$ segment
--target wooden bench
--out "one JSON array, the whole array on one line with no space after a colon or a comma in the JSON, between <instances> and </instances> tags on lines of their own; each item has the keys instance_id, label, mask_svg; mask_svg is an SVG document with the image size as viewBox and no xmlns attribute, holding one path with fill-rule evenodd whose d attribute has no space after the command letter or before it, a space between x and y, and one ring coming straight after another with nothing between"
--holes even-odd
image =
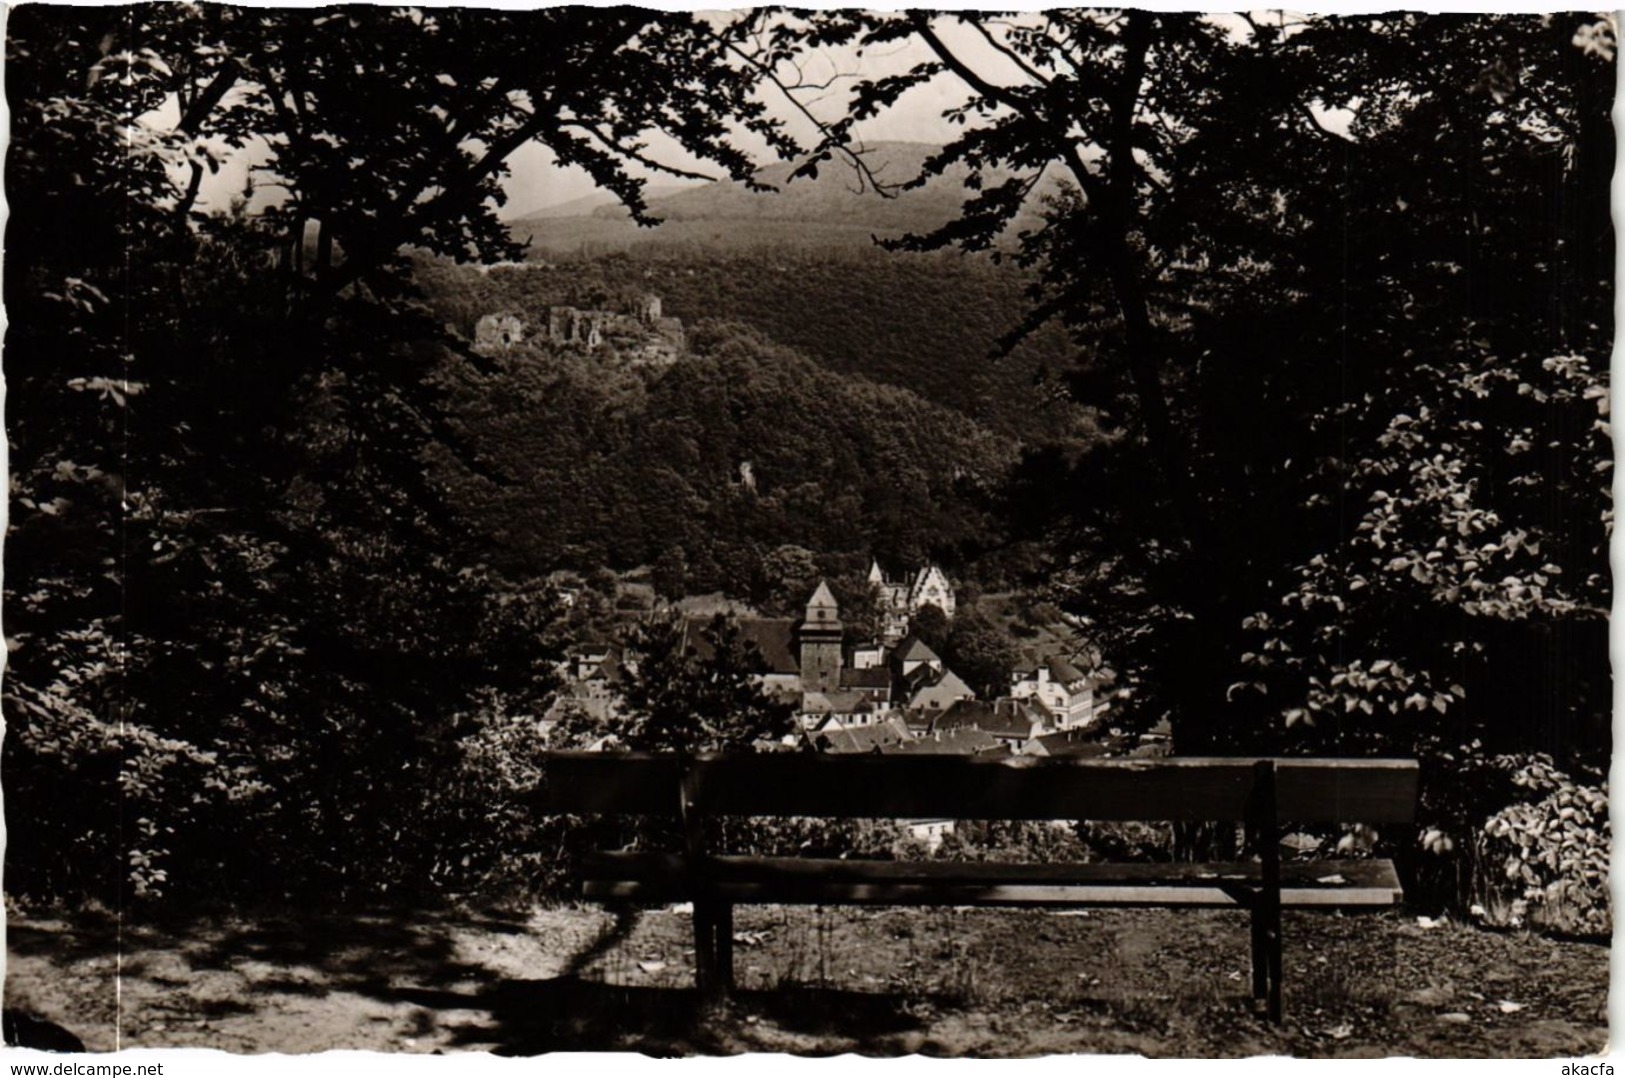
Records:
<instances>
[{"instance_id":1,"label":"wooden bench","mask_svg":"<svg viewBox=\"0 0 1625 1078\"><path fill-rule=\"evenodd\" d=\"M1368 859L1281 863L1279 838L1284 824L1412 822L1418 768L1414 760L1189 758L1117 760L1028 757L890 756L791 754L659 754L551 753L544 766L541 806L550 813L676 816L681 822L682 852L600 852L583 862L583 898L604 902L693 902L697 987L707 1000L725 996L732 983L733 907L738 904L855 904L1032 907L1237 907L1251 912L1253 1002L1274 1021L1281 1020L1282 908L1392 908L1403 896L1392 862ZM722 816L991 820L1204 821L1243 823L1256 860L1223 863L1027 864L881 861L729 856L711 852L705 819Z\"/></svg>"}]
</instances>

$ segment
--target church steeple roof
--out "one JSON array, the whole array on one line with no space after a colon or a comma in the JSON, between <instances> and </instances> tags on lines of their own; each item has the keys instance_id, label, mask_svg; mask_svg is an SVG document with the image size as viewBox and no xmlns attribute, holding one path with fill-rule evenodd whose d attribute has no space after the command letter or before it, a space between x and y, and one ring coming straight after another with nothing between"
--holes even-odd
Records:
<instances>
[{"instance_id":1,"label":"church steeple roof","mask_svg":"<svg viewBox=\"0 0 1625 1078\"><path fill-rule=\"evenodd\" d=\"M809 610L816 607L826 607L832 609L838 609L838 604L824 579L820 581L808 603Z\"/></svg>"},{"instance_id":2,"label":"church steeple roof","mask_svg":"<svg viewBox=\"0 0 1625 1078\"><path fill-rule=\"evenodd\" d=\"M803 626L803 633L815 629L827 629L838 633L841 629L837 601L825 581L821 580L807 604Z\"/></svg>"}]
</instances>

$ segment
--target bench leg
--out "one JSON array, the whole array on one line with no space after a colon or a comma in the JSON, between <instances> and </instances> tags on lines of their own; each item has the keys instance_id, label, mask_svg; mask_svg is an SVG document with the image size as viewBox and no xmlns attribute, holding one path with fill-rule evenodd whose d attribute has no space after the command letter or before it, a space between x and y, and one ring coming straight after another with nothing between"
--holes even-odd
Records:
<instances>
[{"instance_id":1,"label":"bench leg","mask_svg":"<svg viewBox=\"0 0 1625 1078\"><path fill-rule=\"evenodd\" d=\"M702 1000L710 1000L714 991L715 974L714 961L714 910L712 904L695 899L693 915L695 950L696 985Z\"/></svg>"},{"instance_id":2,"label":"bench leg","mask_svg":"<svg viewBox=\"0 0 1625 1078\"><path fill-rule=\"evenodd\" d=\"M1269 973L1268 1016L1271 1023L1280 1024L1283 1018L1282 989L1283 971L1283 946L1281 926L1281 911L1278 901L1271 908L1268 929L1269 957Z\"/></svg>"},{"instance_id":3,"label":"bench leg","mask_svg":"<svg viewBox=\"0 0 1625 1078\"><path fill-rule=\"evenodd\" d=\"M726 998L732 987L733 961L732 939L733 935L733 913L731 903L697 900L694 905L695 951L697 989L706 1003L718 1002Z\"/></svg>"},{"instance_id":4,"label":"bench leg","mask_svg":"<svg viewBox=\"0 0 1625 1078\"><path fill-rule=\"evenodd\" d=\"M716 933L716 968L719 995L724 997L732 992L734 985L734 952L733 905L729 903L719 903L717 910Z\"/></svg>"},{"instance_id":5,"label":"bench leg","mask_svg":"<svg viewBox=\"0 0 1625 1078\"><path fill-rule=\"evenodd\" d=\"M1268 993L1268 981L1269 971L1267 934L1264 923L1263 906L1263 895L1256 895L1250 910L1252 995L1255 1011L1263 1010Z\"/></svg>"},{"instance_id":6,"label":"bench leg","mask_svg":"<svg viewBox=\"0 0 1625 1078\"><path fill-rule=\"evenodd\" d=\"M1282 963L1281 888L1279 833L1275 763L1271 760L1260 760L1255 765L1254 803L1248 825L1260 856L1260 884L1253 909L1253 976L1255 1004L1263 996L1269 1020L1278 1024L1282 1018L1281 980L1283 971Z\"/></svg>"},{"instance_id":7,"label":"bench leg","mask_svg":"<svg viewBox=\"0 0 1625 1078\"><path fill-rule=\"evenodd\" d=\"M1279 902L1266 892L1257 896L1251 911L1252 960L1252 993L1255 1009L1263 1011L1273 1024L1282 1021L1282 983L1283 967L1281 913Z\"/></svg>"}]
</instances>

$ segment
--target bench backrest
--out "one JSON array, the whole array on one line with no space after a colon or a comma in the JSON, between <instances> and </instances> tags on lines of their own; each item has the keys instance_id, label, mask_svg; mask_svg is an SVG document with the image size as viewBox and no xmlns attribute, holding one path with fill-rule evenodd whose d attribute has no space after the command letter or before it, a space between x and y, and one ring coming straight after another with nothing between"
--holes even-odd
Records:
<instances>
[{"instance_id":1,"label":"bench backrest","mask_svg":"<svg viewBox=\"0 0 1625 1078\"><path fill-rule=\"evenodd\" d=\"M1396 823L1414 820L1418 773L1415 760L1282 758L1263 771L1252 758L1187 758L1115 760L1027 757L825 755L796 753L676 754L563 752L547 754L540 798L544 812L675 815L680 810L701 815L986 819L1186 820L1241 821L1255 818L1272 783L1275 819L1303 823Z\"/></svg>"}]
</instances>

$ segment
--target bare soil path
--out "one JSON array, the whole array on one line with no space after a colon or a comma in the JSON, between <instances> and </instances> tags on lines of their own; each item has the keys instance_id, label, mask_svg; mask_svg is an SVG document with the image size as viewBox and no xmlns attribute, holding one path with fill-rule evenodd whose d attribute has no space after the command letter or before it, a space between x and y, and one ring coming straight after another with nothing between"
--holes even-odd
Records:
<instances>
[{"instance_id":1,"label":"bare soil path","mask_svg":"<svg viewBox=\"0 0 1625 1078\"><path fill-rule=\"evenodd\" d=\"M1608 947L1455 925L1424 929L1413 917L1287 914L1286 1023L1272 1029L1249 1013L1246 917L1223 912L1103 911L1066 915L1024 911L740 909L736 925L739 993L723 1012L702 1016L694 996L689 917L662 909L622 922L597 909L557 908L518 914L384 910L345 915L311 912L195 920L183 926L130 925L105 915L13 917L9 924L5 1008L69 1030L93 1052L123 1047L209 1047L244 1053L351 1049L418 1052L484 1051L518 1055L600 1049L670 1055L757 1052L1027 1056L1054 1053L1129 1053L1170 1058L1246 1055L1568 1057L1603 1051L1607 1038Z\"/></svg>"}]
</instances>

